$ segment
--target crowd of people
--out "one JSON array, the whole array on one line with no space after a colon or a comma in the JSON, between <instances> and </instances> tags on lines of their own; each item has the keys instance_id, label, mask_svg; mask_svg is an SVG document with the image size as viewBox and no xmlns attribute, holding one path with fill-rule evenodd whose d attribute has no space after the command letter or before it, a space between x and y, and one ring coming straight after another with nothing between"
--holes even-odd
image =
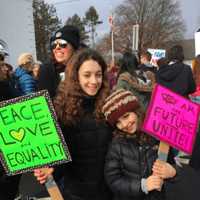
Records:
<instances>
[{"instance_id":1,"label":"crowd of people","mask_svg":"<svg viewBox=\"0 0 200 200\"><path fill-rule=\"evenodd\" d=\"M79 31L77 27L70 25L66 25L54 33L50 40L51 60L38 65L30 53L23 53L19 56L16 69L4 61L6 53L0 51L0 101L6 100L45 89L48 91L53 102L60 126L72 159L69 163L47 168L45 172L41 169L34 169L34 176L30 172L30 184L34 182L44 184L50 175L53 175L65 200L153 200L177 200L196 199L198 193L198 180L200 176L200 157L199 130L198 130L193 153L188 159L187 164L178 162L176 158L182 155L178 150L171 148L166 162L157 159L159 141L142 131L141 127L156 83L163 85L178 94L200 104L200 56L195 57L191 67L183 63L184 57L183 48L178 45L172 46L167 53L166 57L159 60L156 67L151 64L151 54L147 51L141 52L139 56L129 51L124 52L116 63L111 63L109 70L108 65L99 52L81 44ZM8 177L0 165L0 185L6 189L0 190L0 199L12 200L22 193L19 189L19 181L23 179L26 174ZM26 191L26 196L22 195L21 199L27 199L27 196L37 198L36 194L30 194Z\"/></svg>"}]
</instances>

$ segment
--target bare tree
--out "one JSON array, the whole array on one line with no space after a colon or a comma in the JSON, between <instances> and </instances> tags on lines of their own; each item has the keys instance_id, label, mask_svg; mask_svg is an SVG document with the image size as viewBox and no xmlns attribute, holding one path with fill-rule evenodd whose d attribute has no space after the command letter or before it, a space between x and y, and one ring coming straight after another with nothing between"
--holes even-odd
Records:
<instances>
[{"instance_id":1,"label":"bare tree","mask_svg":"<svg viewBox=\"0 0 200 200\"><path fill-rule=\"evenodd\" d=\"M99 20L99 16L97 12L97 11L94 6L92 6L86 11L85 15L84 22L87 27L88 25L89 31L91 34L91 39L92 45L91 45L93 49L95 46L95 41L96 29L97 25L102 24L103 22Z\"/></svg>"},{"instance_id":2,"label":"bare tree","mask_svg":"<svg viewBox=\"0 0 200 200\"><path fill-rule=\"evenodd\" d=\"M117 7L114 14L115 15L114 22L114 31L115 51L122 51L125 49L131 49L132 45L132 28L134 24L139 24L139 51L145 50L147 48L168 48L171 43L181 40L183 37L184 30L185 30L178 2L173 0L125 0L122 4Z\"/></svg>"},{"instance_id":3,"label":"bare tree","mask_svg":"<svg viewBox=\"0 0 200 200\"><path fill-rule=\"evenodd\" d=\"M87 31L86 30L85 25L82 19L76 14L72 15L74 16L68 18L65 23L67 25L72 25L76 26L79 30L80 32L81 42L88 43L89 41L89 36Z\"/></svg>"}]
</instances>

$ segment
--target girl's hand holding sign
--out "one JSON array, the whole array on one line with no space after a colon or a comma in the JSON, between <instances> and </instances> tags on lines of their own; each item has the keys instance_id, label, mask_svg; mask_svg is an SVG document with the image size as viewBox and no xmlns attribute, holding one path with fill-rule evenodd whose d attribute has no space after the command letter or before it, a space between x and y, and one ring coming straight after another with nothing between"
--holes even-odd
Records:
<instances>
[{"instance_id":1,"label":"girl's hand holding sign","mask_svg":"<svg viewBox=\"0 0 200 200\"><path fill-rule=\"evenodd\" d=\"M163 179L158 176L154 175L149 176L146 180L146 185L148 192L155 190L161 191L161 190L163 183Z\"/></svg>"},{"instance_id":2,"label":"girl's hand holding sign","mask_svg":"<svg viewBox=\"0 0 200 200\"><path fill-rule=\"evenodd\" d=\"M172 178L176 175L176 169L170 164L166 162L160 160L156 160L153 165L152 169L153 173L154 174L158 176L163 179Z\"/></svg>"}]
</instances>

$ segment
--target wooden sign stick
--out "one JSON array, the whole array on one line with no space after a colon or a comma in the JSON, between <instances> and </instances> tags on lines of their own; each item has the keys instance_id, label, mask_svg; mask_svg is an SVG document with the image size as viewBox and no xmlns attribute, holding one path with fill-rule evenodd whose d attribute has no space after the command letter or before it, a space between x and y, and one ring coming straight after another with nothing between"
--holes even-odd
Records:
<instances>
[{"instance_id":1,"label":"wooden sign stick","mask_svg":"<svg viewBox=\"0 0 200 200\"><path fill-rule=\"evenodd\" d=\"M167 162L168 155L170 146L166 143L161 141L160 142L158 150L158 160L162 161ZM161 187L160 190L157 191L161 191Z\"/></svg>"},{"instance_id":2,"label":"wooden sign stick","mask_svg":"<svg viewBox=\"0 0 200 200\"><path fill-rule=\"evenodd\" d=\"M159 145L158 154L158 158L159 160L167 162L168 155L170 146L166 143L161 141Z\"/></svg>"},{"instance_id":3,"label":"wooden sign stick","mask_svg":"<svg viewBox=\"0 0 200 200\"><path fill-rule=\"evenodd\" d=\"M64 199L54 179L52 175L50 175L45 183L46 188L51 198L51 200L64 200ZM47 173L47 170L49 170L44 168L41 170L45 173Z\"/></svg>"}]
</instances>

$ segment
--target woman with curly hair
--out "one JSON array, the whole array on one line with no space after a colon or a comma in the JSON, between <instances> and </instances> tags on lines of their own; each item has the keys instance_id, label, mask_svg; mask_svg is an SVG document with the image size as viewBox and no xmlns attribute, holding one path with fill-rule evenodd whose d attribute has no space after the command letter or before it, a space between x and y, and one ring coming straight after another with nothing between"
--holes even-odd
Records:
<instances>
[{"instance_id":1,"label":"woman with curly hair","mask_svg":"<svg viewBox=\"0 0 200 200\"><path fill-rule=\"evenodd\" d=\"M66 79L61 83L58 89L58 93L54 101L56 111L59 119L63 125L62 130L72 158L72 162L68 163L64 166L64 198L70 200L104 200L111 199L109 191L105 184L103 175L105 155L107 151L107 149L112 137L112 131L105 122L101 109L102 108L104 99L109 95L109 87L106 75L106 64L100 55L96 51L89 49L82 49L74 55L70 64L67 68L65 74ZM40 182L44 183L47 177L39 170L35 170L35 174Z\"/></svg>"}]
</instances>

